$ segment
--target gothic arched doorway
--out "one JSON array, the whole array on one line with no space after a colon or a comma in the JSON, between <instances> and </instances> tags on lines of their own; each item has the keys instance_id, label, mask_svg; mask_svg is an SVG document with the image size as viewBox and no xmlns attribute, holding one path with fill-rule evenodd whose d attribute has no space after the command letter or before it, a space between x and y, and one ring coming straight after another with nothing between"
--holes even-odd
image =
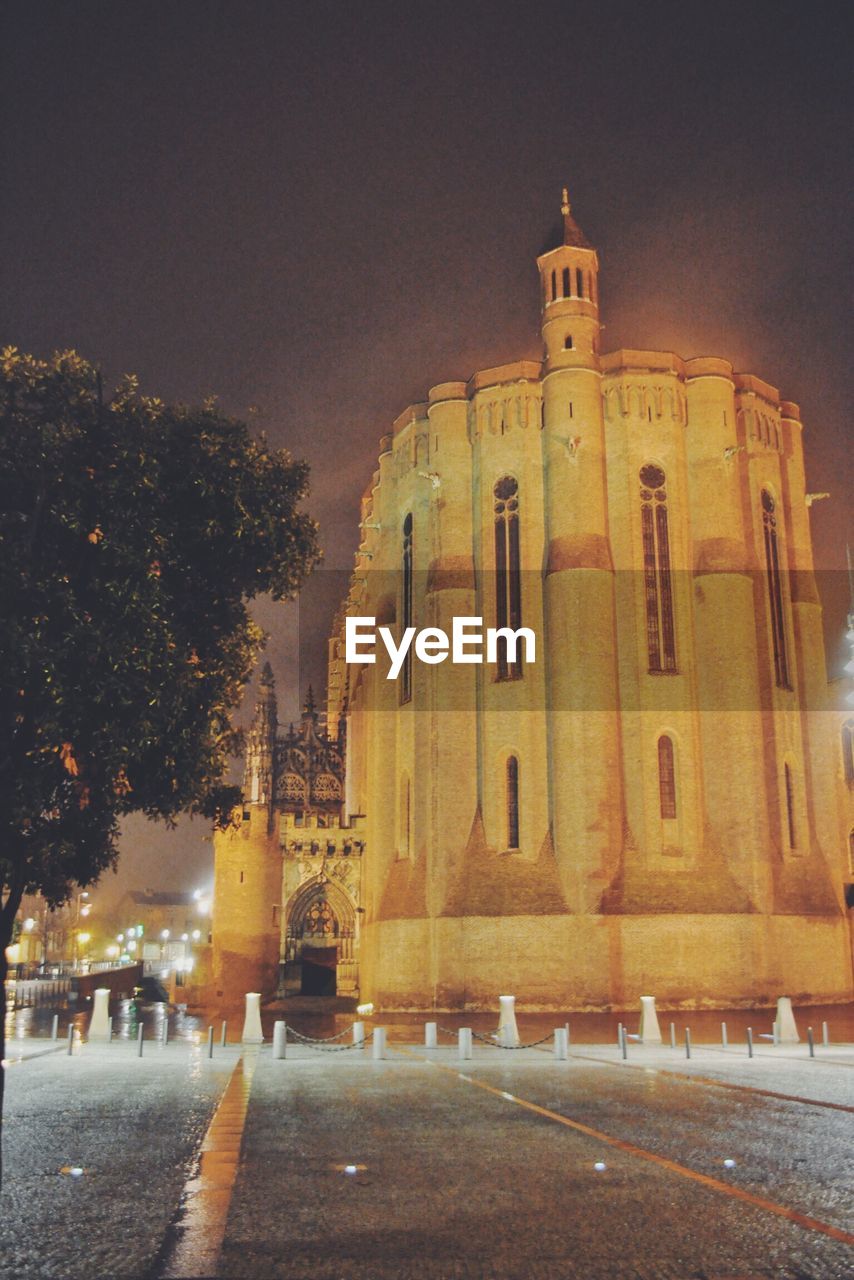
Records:
<instances>
[{"instance_id":1,"label":"gothic arched doorway","mask_svg":"<svg viewBox=\"0 0 854 1280\"><path fill-rule=\"evenodd\" d=\"M341 887L322 874L308 881L296 891L286 909L286 962L291 988L306 996L333 997L340 993L339 975L343 967L348 970L352 963L355 926L355 911L352 902Z\"/></svg>"}]
</instances>

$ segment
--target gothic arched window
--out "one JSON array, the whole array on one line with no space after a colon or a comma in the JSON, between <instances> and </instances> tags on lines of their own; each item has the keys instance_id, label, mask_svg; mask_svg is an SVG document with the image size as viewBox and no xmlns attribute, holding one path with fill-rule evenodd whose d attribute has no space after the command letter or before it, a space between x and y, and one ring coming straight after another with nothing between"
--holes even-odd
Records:
<instances>
[{"instance_id":1,"label":"gothic arched window","mask_svg":"<svg viewBox=\"0 0 854 1280\"><path fill-rule=\"evenodd\" d=\"M557 296L557 278L556 271L551 271L551 300L554 301Z\"/></svg>"},{"instance_id":2,"label":"gothic arched window","mask_svg":"<svg viewBox=\"0 0 854 1280\"><path fill-rule=\"evenodd\" d=\"M405 857L410 857L412 849L412 820L411 797L411 785L408 776L404 776L401 780L400 799L400 834L399 838L400 856Z\"/></svg>"},{"instance_id":3,"label":"gothic arched window","mask_svg":"<svg viewBox=\"0 0 854 1280\"><path fill-rule=\"evenodd\" d=\"M402 620L401 639L407 627L412 626L413 608L413 520L411 514L407 514L403 523L401 602L401 616ZM400 678L400 702L405 703L411 700L412 692L412 676L411 645L406 654Z\"/></svg>"},{"instance_id":4,"label":"gothic arched window","mask_svg":"<svg viewBox=\"0 0 854 1280\"><path fill-rule=\"evenodd\" d=\"M496 628L509 628L515 631L521 627L521 582L518 484L514 477L504 476L494 485L494 542L495 548ZM498 680L517 678L522 675L521 646L516 647L515 661L509 663L506 637L497 637Z\"/></svg>"},{"instance_id":5,"label":"gothic arched window","mask_svg":"<svg viewBox=\"0 0 854 1280\"><path fill-rule=\"evenodd\" d=\"M784 774L786 809L788 844L790 849L795 849L796 845L795 798L793 773L790 766L787 762L784 766Z\"/></svg>"},{"instance_id":6,"label":"gothic arched window","mask_svg":"<svg viewBox=\"0 0 854 1280\"><path fill-rule=\"evenodd\" d=\"M647 464L640 471L640 488L648 660L648 668L651 673L672 673L676 671L675 636L665 473L658 465Z\"/></svg>"},{"instance_id":7,"label":"gothic arched window","mask_svg":"<svg viewBox=\"0 0 854 1280\"><path fill-rule=\"evenodd\" d=\"M563 268L562 276L563 296L565 297L569 297L571 292L570 285L570 280L569 267Z\"/></svg>"},{"instance_id":8,"label":"gothic arched window","mask_svg":"<svg viewBox=\"0 0 854 1280\"><path fill-rule=\"evenodd\" d=\"M677 815L677 804L675 758L673 741L668 735L662 735L658 741L658 756L660 813L661 819L675 819Z\"/></svg>"},{"instance_id":9,"label":"gothic arched window","mask_svg":"<svg viewBox=\"0 0 854 1280\"><path fill-rule=\"evenodd\" d=\"M774 499L767 490L763 490L761 497L763 520L764 544L773 647L776 685L782 688L791 688L787 652L783 590L779 562L778 534Z\"/></svg>"},{"instance_id":10,"label":"gothic arched window","mask_svg":"<svg viewBox=\"0 0 854 1280\"><path fill-rule=\"evenodd\" d=\"M515 755L510 755L506 763L506 817L507 849L518 849L520 829L519 824L519 761Z\"/></svg>"}]
</instances>

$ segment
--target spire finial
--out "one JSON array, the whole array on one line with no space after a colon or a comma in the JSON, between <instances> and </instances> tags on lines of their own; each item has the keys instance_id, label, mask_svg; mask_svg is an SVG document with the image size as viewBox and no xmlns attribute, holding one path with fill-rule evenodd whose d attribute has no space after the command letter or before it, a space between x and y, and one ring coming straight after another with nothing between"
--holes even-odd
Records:
<instances>
[{"instance_id":1,"label":"spire finial","mask_svg":"<svg viewBox=\"0 0 854 1280\"><path fill-rule=\"evenodd\" d=\"M570 214L570 205L567 186L562 187L562 197L561 212L564 217Z\"/></svg>"}]
</instances>

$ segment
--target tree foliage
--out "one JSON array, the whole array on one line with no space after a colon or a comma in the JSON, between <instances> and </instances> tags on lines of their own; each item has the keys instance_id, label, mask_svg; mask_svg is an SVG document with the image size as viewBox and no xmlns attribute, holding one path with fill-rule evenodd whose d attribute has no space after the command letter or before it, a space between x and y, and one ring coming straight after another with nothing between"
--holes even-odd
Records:
<instances>
[{"instance_id":1,"label":"tree foliage","mask_svg":"<svg viewBox=\"0 0 854 1280\"><path fill-rule=\"evenodd\" d=\"M245 424L222 414L212 402L194 409L142 395L131 377L105 400L97 370L71 351L44 362L10 349L0 353L0 595L3 623L0 645L0 870L4 899L2 933L8 938L22 892L41 891L55 905L115 862L118 819L134 810L169 821L184 811L218 818L236 803L236 791L223 783L224 770L238 743L230 718L256 658L261 637L247 610L247 600L264 591L281 600L293 596L318 557L316 526L298 507L307 492L307 466L253 438Z\"/></svg>"}]
</instances>

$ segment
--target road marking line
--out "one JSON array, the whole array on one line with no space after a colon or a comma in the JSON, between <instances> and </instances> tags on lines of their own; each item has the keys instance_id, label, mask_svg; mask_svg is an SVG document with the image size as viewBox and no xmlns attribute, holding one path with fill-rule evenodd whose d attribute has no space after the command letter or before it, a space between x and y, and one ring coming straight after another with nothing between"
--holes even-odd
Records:
<instances>
[{"instance_id":1,"label":"road marking line","mask_svg":"<svg viewBox=\"0 0 854 1280\"><path fill-rule=\"evenodd\" d=\"M683 1082L700 1084L708 1086L751 1093L767 1097L854 1114L854 1106L809 1098L797 1095L790 1095L753 1086L696 1075L661 1067L657 1068L621 1060L616 1061L580 1054L569 1054L573 1061L602 1064L623 1069L642 1070L647 1073L660 1075Z\"/></svg>"},{"instance_id":2,"label":"road marking line","mask_svg":"<svg viewBox=\"0 0 854 1280\"><path fill-rule=\"evenodd\" d=\"M169 1280L188 1280L192 1277L215 1276L224 1237L228 1212L239 1165L239 1159L253 1076L257 1065L257 1054L240 1056L235 1066L201 1144L198 1170L184 1187L184 1212L177 1226L177 1241L160 1275Z\"/></svg>"},{"instance_id":3,"label":"road marking line","mask_svg":"<svg viewBox=\"0 0 854 1280\"><path fill-rule=\"evenodd\" d=\"M854 1235L832 1225L764 1198L744 1189L728 1184L657 1154L514 1095L512 1101L521 1107L628 1154L655 1164L717 1192L739 1200L783 1218L806 1229L820 1233L854 1247ZM467 1082L499 1098L511 1100L505 1092L473 1077L467 1077ZM434 1063L443 1070L462 1079L461 1074L443 1064ZM397 1050L410 1056L417 1057L403 1049Z\"/></svg>"}]
</instances>

